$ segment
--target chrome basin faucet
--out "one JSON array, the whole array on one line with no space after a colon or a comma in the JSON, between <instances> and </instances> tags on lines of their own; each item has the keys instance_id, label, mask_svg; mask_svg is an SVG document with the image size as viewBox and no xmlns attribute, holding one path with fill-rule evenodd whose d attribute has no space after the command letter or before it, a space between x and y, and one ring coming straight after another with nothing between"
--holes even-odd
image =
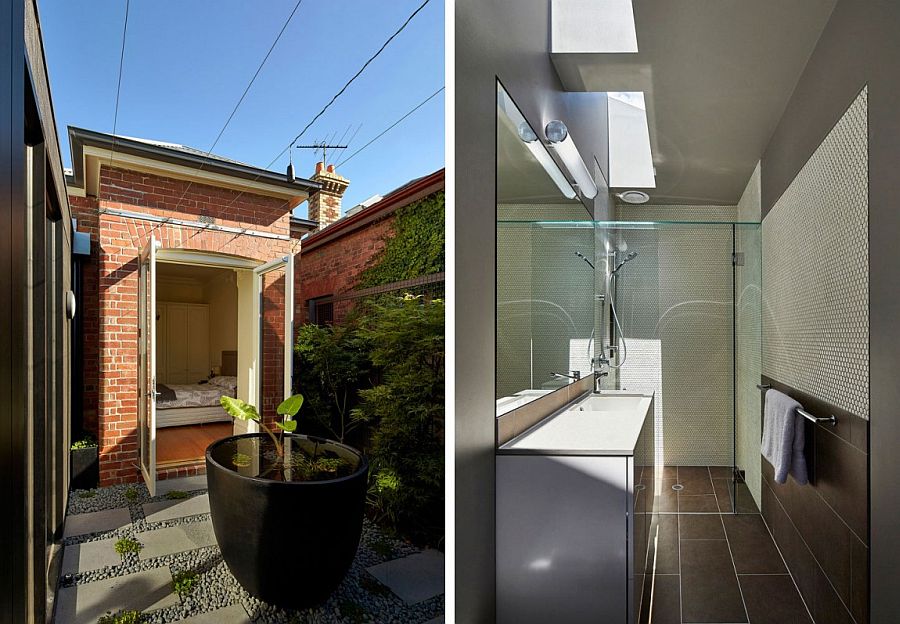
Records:
<instances>
[{"instance_id":1,"label":"chrome basin faucet","mask_svg":"<svg viewBox=\"0 0 900 624\"><path fill-rule=\"evenodd\" d=\"M566 378L571 379L577 381L581 379L581 374L579 370L574 370L569 374L565 374L554 372L550 373L551 377L559 379L562 378Z\"/></svg>"}]
</instances>

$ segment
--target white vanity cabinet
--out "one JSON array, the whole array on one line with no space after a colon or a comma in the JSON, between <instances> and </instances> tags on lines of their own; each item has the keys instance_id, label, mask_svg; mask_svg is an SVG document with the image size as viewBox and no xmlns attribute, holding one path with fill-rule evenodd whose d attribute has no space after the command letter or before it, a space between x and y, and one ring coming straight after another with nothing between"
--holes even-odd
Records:
<instances>
[{"instance_id":1,"label":"white vanity cabinet","mask_svg":"<svg viewBox=\"0 0 900 624\"><path fill-rule=\"evenodd\" d=\"M607 624L637 621L654 511L653 426L652 397L616 395L606 402L603 395L594 395L560 411L498 449L496 460L496 502L497 620L498 624L543 624L547 622Z\"/></svg>"}]
</instances>

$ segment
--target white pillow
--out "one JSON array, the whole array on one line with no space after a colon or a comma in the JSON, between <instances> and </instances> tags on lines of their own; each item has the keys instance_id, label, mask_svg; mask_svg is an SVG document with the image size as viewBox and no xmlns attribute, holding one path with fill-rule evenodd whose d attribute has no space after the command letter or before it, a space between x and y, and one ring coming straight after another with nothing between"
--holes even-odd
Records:
<instances>
[{"instance_id":1,"label":"white pillow","mask_svg":"<svg viewBox=\"0 0 900 624\"><path fill-rule=\"evenodd\" d=\"M231 390L236 390L237 384L237 376L215 376L209 380L208 384L219 386Z\"/></svg>"}]
</instances>

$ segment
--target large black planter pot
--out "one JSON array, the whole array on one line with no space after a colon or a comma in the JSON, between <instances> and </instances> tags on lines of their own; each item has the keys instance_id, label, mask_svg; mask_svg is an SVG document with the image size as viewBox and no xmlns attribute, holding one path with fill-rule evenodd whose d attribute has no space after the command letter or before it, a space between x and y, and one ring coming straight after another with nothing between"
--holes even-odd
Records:
<instances>
[{"instance_id":1,"label":"large black planter pot","mask_svg":"<svg viewBox=\"0 0 900 624\"><path fill-rule=\"evenodd\" d=\"M206 467L212 524L223 558L232 574L249 593L267 603L289 608L306 608L323 602L340 584L355 557L361 534L367 485L368 463L356 449L331 441L325 441L330 447L360 460L357 470L349 476L326 481L278 481L240 474L223 459L231 447L245 439L266 438L266 433L232 436L211 444L206 451ZM307 440L307 436L293 435L291 437ZM241 472L252 473L252 467Z\"/></svg>"},{"instance_id":2,"label":"large black planter pot","mask_svg":"<svg viewBox=\"0 0 900 624\"><path fill-rule=\"evenodd\" d=\"M99 469L98 446L75 449L70 449L70 487L73 489L91 489L97 487L99 480Z\"/></svg>"}]
</instances>

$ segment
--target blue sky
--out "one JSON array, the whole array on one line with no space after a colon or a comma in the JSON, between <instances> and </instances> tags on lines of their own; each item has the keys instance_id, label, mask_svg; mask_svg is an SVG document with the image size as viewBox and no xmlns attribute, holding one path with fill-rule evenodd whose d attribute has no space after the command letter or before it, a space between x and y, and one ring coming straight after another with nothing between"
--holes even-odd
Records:
<instances>
[{"instance_id":1,"label":"blue sky","mask_svg":"<svg viewBox=\"0 0 900 624\"><path fill-rule=\"evenodd\" d=\"M117 127L117 134L166 141L208 150L295 5L295 0L131 0ZM213 153L265 167L422 2L418 0L304 0ZM64 165L72 166L65 127L71 125L112 133L125 0L39 0L40 18ZM442 0L432 0L300 140L304 143L342 135L349 125L363 124L344 157L348 156L444 84L444 8ZM444 162L444 93L440 94L337 171L352 181L342 203L346 209L375 194L384 194L414 178L441 168ZM316 156L309 150L293 150L296 175L312 176ZM271 169L284 171L288 158L285 154ZM306 204L297 209L298 216L306 217Z\"/></svg>"}]
</instances>

